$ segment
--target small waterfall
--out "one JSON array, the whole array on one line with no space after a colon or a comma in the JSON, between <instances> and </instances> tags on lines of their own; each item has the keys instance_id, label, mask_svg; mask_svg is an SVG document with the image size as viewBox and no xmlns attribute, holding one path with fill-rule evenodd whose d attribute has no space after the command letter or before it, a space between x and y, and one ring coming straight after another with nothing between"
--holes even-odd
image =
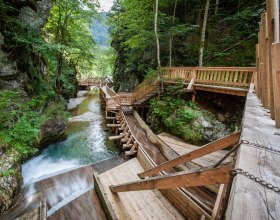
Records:
<instances>
[{"instance_id":1,"label":"small waterfall","mask_svg":"<svg viewBox=\"0 0 280 220\"><path fill-rule=\"evenodd\" d=\"M108 135L105 130L105 121L101 107L98 94L94 95L85 97L84 101L73 111L74 117L89 112L95 116L93 120L85 122L75 122L69 124L68 135L67 140L51 145L42 151L41 154L35 157L23 164L22 169L24 180L24 187L22 196L19 202L4 215L2 216L3 220L8 220L13 219L39 206L40 201L46 198L48 211L49 216L58 209L89 190L93 189L93 174L94 170L92 166L86 164L92 164L118 155L118 148L106 139Z\"/></svg>"}]
</instances>

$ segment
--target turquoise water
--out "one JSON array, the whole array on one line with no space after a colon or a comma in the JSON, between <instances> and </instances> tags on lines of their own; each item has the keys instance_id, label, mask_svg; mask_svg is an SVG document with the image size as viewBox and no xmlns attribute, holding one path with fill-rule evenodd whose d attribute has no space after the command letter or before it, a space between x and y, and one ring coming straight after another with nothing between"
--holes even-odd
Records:
<instances>
[{"instance_id":1,"label":"turquoise water","mask_svg":"<svg viewBox=\"0 0 280 220\"><path fill-rule=\"evenodd\" d=\"M106 130L106 122L100 104L99 96L96 92L94 95L87 96L84 101L80 104L78 108L71 112L73 116L81 115L90 111L93 116L93 120L89 122L73 122L68 124L68 138L64 141L50 145L38 155L25 163L22 168L24 180L24 184L35 182L53 174L84 165L93 163L116 156L118 154L118 150L114 143L108 140L108 133Z\"/></svg>"}]
</instances>

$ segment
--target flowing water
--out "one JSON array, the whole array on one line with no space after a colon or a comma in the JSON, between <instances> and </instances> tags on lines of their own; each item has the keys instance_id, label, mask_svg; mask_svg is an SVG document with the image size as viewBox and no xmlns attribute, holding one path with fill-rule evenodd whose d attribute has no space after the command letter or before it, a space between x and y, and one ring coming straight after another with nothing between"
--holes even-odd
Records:
<instances>
[{"instance_id":1,"label":"flowing water","mask_svg":"<svg viewBox=\"0 0 280 220\"><path fill-rule=\"evenodd\" d=\"M68 138L64 141L50 145L39 154L28 161L22 166L22 170L24 181L24 186L22 195L18 203L0 218L7 219L13 219L37 207L42 199L46 199L48 208L48 214L50 215L60 208L93 188L93 172L96 172L95 165L90 164L114 157L119 153L117 148L112 142L108 141L108 133L106 130L106 123L101 106L98 92L91 92L77 108L71 112L73 119L77 118L81 118L86 121L72 122L68 124ZM104 161L102 167L105 166L106 161ZM82 210L79 203L77 206ZM68 214L72 210L67 210Z\"/></svg>"},{"instance_id":2,"label":"flowing water","mask_svg":"<svg viewBox=\"0 0 280 220\"><path fill-rule=\"evenodd\" d=\"M100 104L98 93L96 92L86 97L82 103L76 109L71 112L74 117L86 113L87 116L90 111L90 122L71 122L68 126L68 138L64 141L50 145L37 156L25 163L22 170L25 184L34 182L45 178L56 173L77 167L83 165L94 163L106 159L110 158L118 154L117 148L107 139L108 132L106 132L106 124Z\"/></svg>"}]
</instances>

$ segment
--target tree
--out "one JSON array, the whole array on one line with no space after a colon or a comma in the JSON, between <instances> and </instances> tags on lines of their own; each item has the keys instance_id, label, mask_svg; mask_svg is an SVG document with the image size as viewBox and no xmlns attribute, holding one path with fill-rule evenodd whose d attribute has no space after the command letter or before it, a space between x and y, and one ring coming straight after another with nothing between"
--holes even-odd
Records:
<instances>
[{"instance_id":1,"label":"tree","mask_svg":"<svg viewBox=\"0 0 280 220\"><path fill-rule=\"evenodd\" d=\"M85 1L73 0L58 0L54 2L51 14L45 29L46 36L51 43L58 45L58 49L56 52L56 57L55 68L53 68L55 77L57 92L59 95L62 91L62 87L65 83L67 71L67 66L72 68L77 72L87 71L91 68L94 57L94 52L95 44L90 31L89 27L94 17L96 17L97 13L95 9L98 5L97 1L83 0Z\"/></svg>"},{"instance_id":2,"label":"tree","mask_svg":"<svg viewBox=\"0 0 280 220\"><path fill-rule=\"evenodd\" d=\"M206 2L204 16L202 28L201 34L201 38L199 52L199 62L198 66L200 66L200 68L203 64L203 55L204 51L205 35L207 25L208 15L208 14L210 2L210 0L206 0Z\"/></svg>"}]
</instances>

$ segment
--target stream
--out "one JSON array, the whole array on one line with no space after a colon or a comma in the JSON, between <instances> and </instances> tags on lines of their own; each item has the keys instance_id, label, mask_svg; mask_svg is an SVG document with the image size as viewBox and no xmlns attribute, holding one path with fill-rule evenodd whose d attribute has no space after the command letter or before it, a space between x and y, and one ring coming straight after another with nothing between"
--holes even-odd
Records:
<instances>
[{"instance_id":1,"label":"stream","mask_svg":"<svg viewBox=\"0 0 280 220\"><path fill-rule=\"evenodd\" d=\"M98 92L91 92L91 95L86 96L80 105L75 109L71 111L74 120L77 116L86 115L80 119L85 121L71 122L68 125L68 138L64 141L53 144L50 145L37 156L26 162L22 167L23 175L25 184L29 184L40 180L61 172L78 167L82 165L91 164L117 155L118 151L112 142L108 141L108 132L106 132L106 123L100 103Z\"/></svg>"},{"instance_id":2,"label":"stream","mask_svg":"<svg viewBox=\"0 0 280 220\"><path fill-rule=\"evenodd\" d=\"M119 153L117 146L112 142L108 140L108 133L106 127L106 122L101 105L98 91L91 91L87 96L78 98L81 102L76 109L71 110L72 117L69 120L67 131L68 137L66 140L50 145L40 152L40 154L32 158L22 165L22 171L24 184L20 199L17 204L0 218L4 220L9 220L17 217L38 207L40 202L44 199L46 199L48 211L48 216L52 215L60 208L71 202L85 193L90 191L93 187L93 174L99 166L103 167L110 166L106 159L115 158ZM102 165L98 165L99 163L101 160ZM71 213L71 209L66 212ZM81 206L77 203L77 207Z\"/></svg>"}]
</instances>

